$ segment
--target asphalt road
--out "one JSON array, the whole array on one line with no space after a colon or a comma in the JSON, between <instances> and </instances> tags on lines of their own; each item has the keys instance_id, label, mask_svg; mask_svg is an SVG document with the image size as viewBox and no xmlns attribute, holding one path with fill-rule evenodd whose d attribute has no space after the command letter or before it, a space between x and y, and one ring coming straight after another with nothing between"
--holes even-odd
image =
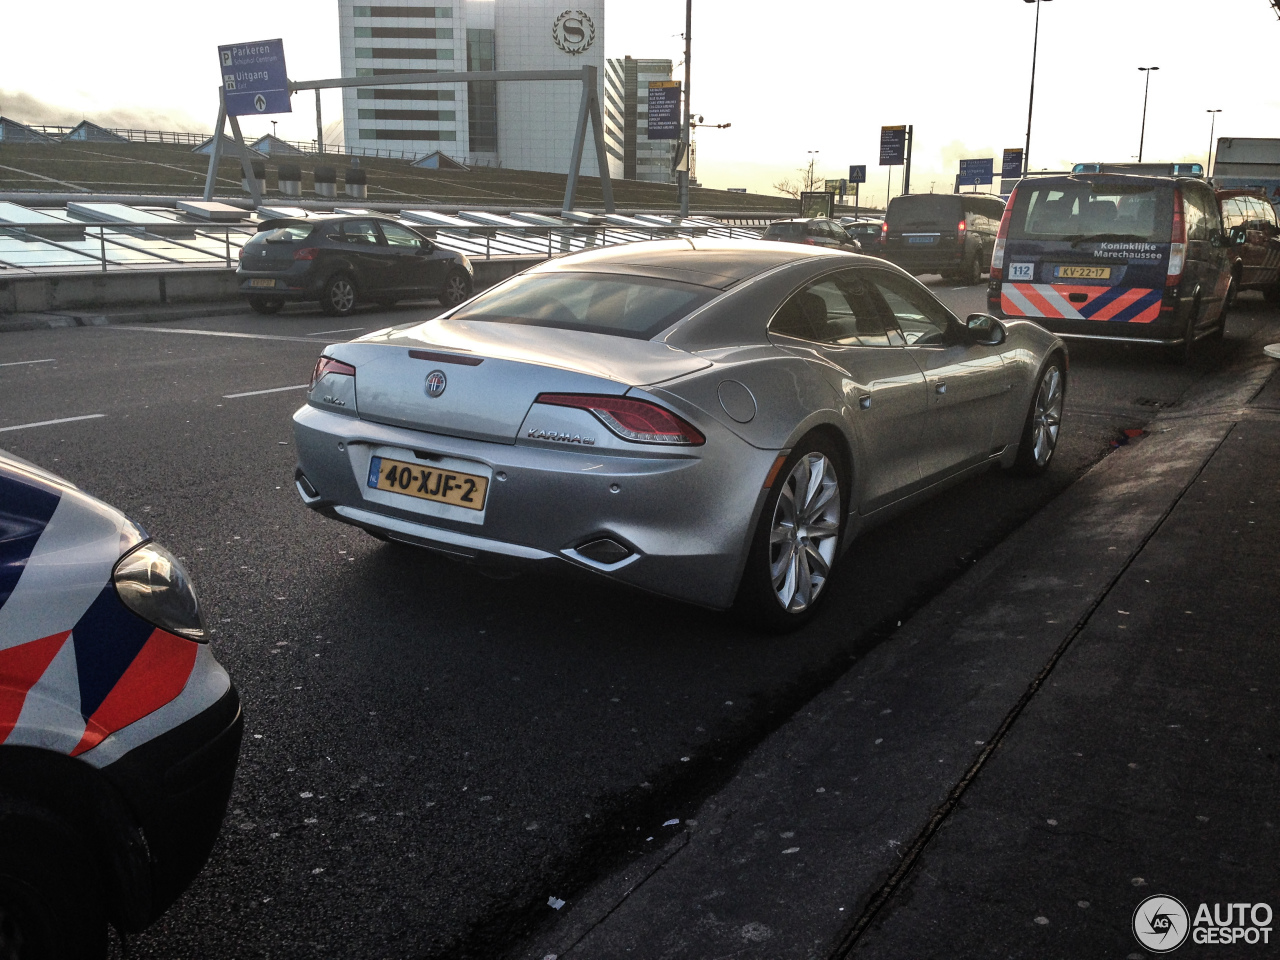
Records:
<instances>
[{"instance_id":1,"label":"asphalt road","mask_svg":"<svg viewBox=\"0 0 1280 960\"><path fill-rule=\"evenodd\" d=\"M131 957L237 956L493 957L547 915L547 897L565 897L651 843L664 819L683 816L730 776L745 753L928 598L1103 456L1123 428L1138 428L1234 349L1265 305L1246 294L1222 344L1185 369L1132 350L1074 348L1062 443L1050 474L1034 482L987 473L861 539L836 571L827 608L805 631L783 639L754 636L728 618L591 580L537 575L499 581L435 556L384 543L304 510L292 488L293 452L290 419L323 343L431 314L423 306L357 315L344 323L310 312L0 334L0 446L49 468L128 512L187 561L204 598L216 650L244 697L247 725L240 770L223 834L203 875L159 923L129 944ZM982 308L984 288L937 286L936 291L962 315ZM88 419L4 431L8 427L91 415Z\"/></svg>"}]
</instances>

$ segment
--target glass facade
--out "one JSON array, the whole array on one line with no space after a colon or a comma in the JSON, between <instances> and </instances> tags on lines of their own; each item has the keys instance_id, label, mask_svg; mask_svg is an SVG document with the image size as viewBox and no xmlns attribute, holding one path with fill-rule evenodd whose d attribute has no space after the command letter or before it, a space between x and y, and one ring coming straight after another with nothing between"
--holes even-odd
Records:
<instances>
[{"instance_id":1,"label":"glass facade","mask_svg":"<svg viewBox=\"0 0 1280 960\"><path fill-rule=\"evenodd\" d=\"M474 153L498 153L498 120L497 83L493 81L473 81L468 83L468 108L470 151ZM491 29L467 29L467 71L492 71L496 69L496 48L495 31Z\"/></svg>"}]
</instances>

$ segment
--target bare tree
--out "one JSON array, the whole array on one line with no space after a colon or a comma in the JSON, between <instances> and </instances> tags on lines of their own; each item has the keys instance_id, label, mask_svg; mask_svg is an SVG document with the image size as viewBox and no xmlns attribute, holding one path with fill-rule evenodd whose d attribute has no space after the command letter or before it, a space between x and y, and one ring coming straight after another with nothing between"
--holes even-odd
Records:
<instances>
[{"instance_id":1,"label":"bare tree","mask_svg":"<svg viewBox=\"0 0 1280 960\"><path fill-rule=\"evenodd\" d=\"M825 179L819 175L816 166L816 157L811 157L807 165L797 170L798 179L790 177L784 178L773 185L773 189L784 195L799 199L801 192L821 192L825 187Z\"/></svg>"},{"instance_id":2,"label":"bare tree","mask_svg":"<svg viewBox=\"0 0 1280 960\"><path fill-rule=\"evenodd\" d=\"M788 177L777 182L773 185L773 189L783 195L798 199L801 191L800 185L794 180Z\"/></svg>"}]
</instances>

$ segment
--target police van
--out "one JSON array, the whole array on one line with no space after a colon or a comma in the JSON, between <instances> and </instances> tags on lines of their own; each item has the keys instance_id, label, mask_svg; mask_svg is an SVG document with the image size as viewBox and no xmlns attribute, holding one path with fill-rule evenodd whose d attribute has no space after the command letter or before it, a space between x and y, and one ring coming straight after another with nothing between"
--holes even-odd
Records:
<instances>
[{"instance_id":1,"label":"police van","mask_svg":"<svg viewBox=\"0 0 1280 960\"><path fill-rule=\"evenodd\" d=\"M105 957L108 922L129 933L146 928L179 896L204 865L221 826L237 765L243 724L238 693L210 649L196 594L180 561L123 514L51 473L0 451L0 958L53 960Z\"/></svg>"},{"instance_id":2,"label":"police van","mask_svg":"<svg viewBox=\"0 0 1280 960\"><path fill-rule=\"evenodd\" d=\"M1001 318L1030 318L1066 339L1124 341L1166 348L1185 361L1199 340L1222 336L1231 273L1218 205L1212 188L1201 178L1199 165L1164 165L1165 176L1149 174L1150 165L1134 173L1134 165L1079 164L1071 174L1023 178L1014 189L1001 222L993 256L988 295L988 311Z\"/></svg>"}]
</instances>

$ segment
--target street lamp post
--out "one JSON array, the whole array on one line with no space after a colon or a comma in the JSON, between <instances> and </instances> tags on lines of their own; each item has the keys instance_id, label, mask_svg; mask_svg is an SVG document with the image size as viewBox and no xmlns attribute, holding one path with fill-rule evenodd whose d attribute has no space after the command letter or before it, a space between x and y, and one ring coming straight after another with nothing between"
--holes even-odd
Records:
<instances>
[{"instance_id":1,"label":"street lamp post","mask_svg":"<svg viewBox=\"0 0 1280 960\"><path fill-rule=\"evenodd\" d=\"M1023 172L1024 176L1029 173L1029 154L1032 124L1032 115L1034 100L1034 93L1036 64L1038 49L1038 28L1041 2L1048 2L1048 0L1024 0L1025 3L1034 3L1036 8L1035 27L1033 39L1033 53L1026 137L1023 160Z\"/></svg>"},{"instance_id":2,"label":"street lamp post","mask_svg":"<svg viewBox=\"0 0 1280 960\"><path fill-rule=\"evenodd\" d=\"M1221 109L1209 109L1205 111L1211 114L1211 131L1210 135L1208 156L1205 169L1205 175L1209 177L1212 173L1212 163L1214 144L1214 134L1216 122L1216 114L1222 112Z\"/></svg>"},{"instance_id":3,"label":"street lamp post","mask_svg":"<svg viewBox=\"0 0 1280 960\"><path fill-rule=\"evenodd\" d=\"M684 102L683 137L685 154L684 159L684 169L680 173L681 217L689 216L690 193L690 170L691 128L692 120L690 110L691 54L691 36L692 0L686 0L686 14L684 64L685 69L684 86Z\"/></svg>"},{"instance_id":4,"label":"street lamp post","mask_svg":"<svg viewBox=\"0 0 1280 960\"><path fill-rule=\"evenodd\" d=\"M1146 78L1144 86L1144 99L1138 163L1142 162L1143 153L1145 138L1145 121L1147 108L1149 88L1149 84L1151 73L1160 69L1157 65L1148 67L1139 67L1138 70L1146 74Z\"/></svg>"},{"instance_id":5,"label":"street lamp post","mask_svg":"<svg viewBox=\"0 0 1280 960\"><path fill-rule=\"evenodd\" d=\"M807 152L810 156L810 158L806 172L806 182L805 187L806 191L812 191L815 181L815 168L817 156L821 150L808 150Z\"/></svg>"}]
</instances>

